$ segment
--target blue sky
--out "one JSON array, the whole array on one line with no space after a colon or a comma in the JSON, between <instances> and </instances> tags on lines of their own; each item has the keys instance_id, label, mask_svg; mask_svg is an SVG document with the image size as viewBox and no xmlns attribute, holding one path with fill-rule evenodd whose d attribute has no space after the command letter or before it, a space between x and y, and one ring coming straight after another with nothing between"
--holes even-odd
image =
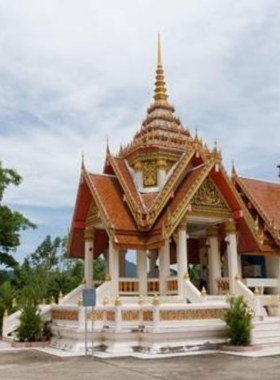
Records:
<instances>
[{"instance_id":1,"label":"blue sky","mask_svg":"<svg viewBox=\"0 0 280 380\"><path fill-rule=\"evenodd\" d=\"M152 98L156 58L157 32L161 32L164 64L169 98L182 122L194 132L196 127L205 141L212 146L216 138L223 153L225 165L229 170L233 159L240 175L278 181L276 166L280 161L280 9L278 0L172 0L97 1L59 0L0 0L0 157L4 166L17 169L24 179L20 187L7 191L5 200L10 206L23 212L38 225L37 230L23 234L22 245L16 255L17 260L34 250L46 234L65 235L70 224L78 183L82 152L84 152L88 170L100 172L103 166L107 136L112 152L117 151L120 144L128 142L139 127Z\"/></svg>"}]
</instances>

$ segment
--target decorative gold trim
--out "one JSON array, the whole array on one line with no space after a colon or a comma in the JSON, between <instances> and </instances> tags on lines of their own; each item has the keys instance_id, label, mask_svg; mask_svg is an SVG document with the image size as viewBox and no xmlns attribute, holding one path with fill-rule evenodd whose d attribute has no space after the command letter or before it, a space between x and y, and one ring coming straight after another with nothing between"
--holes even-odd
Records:
<instances>
[{"instance_id":1,"label":"decorative gold trim","mask_svg":"<svg viewBox=\"0 0 280 380\"><path fill-rule=\"evenodd\" d=\"M236 232L236 226L234 221L229 221L225 223L225 227L226 233L232 233Z\"/></svg>"},{"instance_id":2,"label":"decorative gold trim","mask_svg":"<svg viewBox=\"0 0 280 380\"><path fill-rule=\"evenodd\" d=\"M227 203L218 189L212 180L208 177L203 181L203 182L191 200L192 207L193 206L197 206L205 208L226 210L227 212L229 209L229 207Z\"/></svg>"},{"instance_id":3,"label":"decorative gold trim","mask_svg":"<svg viewBox=\"0 0 280 380\"><path fill-rule=\"evenodd\" d=\"M160 305L160 299L158 295L156 293L153 298L152 304L154 305L152 306L156 306Z\"/></svg>"},{"instance_id":4,"label":"decorative gold trim","mask_svg":"<svg viewBox=\"0 0 280 380\"><path fill-rule=\"evenodd\" d=\"M218 235L219 230L217 226L215 225L209 225L211 226L207 226L206 231L207 236L210 237L217 237Z\"/></svg>"},{"instance_id":5,"label":"decorative gold trim","mask_svg":"<svg viewBox=\"0 0 280 380\"><path fill-rule=\"evenodd\" d=\"M221 319L224 315L226 309L222 309L216 308L214 309L207 309L185 310L160 310L160 320L163 321L186 320L194 320L217 319Z\"/></svg>"}]
</instances>

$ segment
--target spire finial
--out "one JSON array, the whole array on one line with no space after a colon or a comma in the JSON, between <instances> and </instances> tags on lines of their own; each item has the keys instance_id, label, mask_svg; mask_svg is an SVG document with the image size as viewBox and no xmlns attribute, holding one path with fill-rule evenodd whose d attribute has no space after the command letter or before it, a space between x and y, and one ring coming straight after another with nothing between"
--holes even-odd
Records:
<instances>
[{"instance_id":1,"label":"spire finial","mask_svg":"<svg viewBox=\"0 0 280 380\"><path fill-rule=\"evenodd\" d=\"M85 158L84 151L82 151L81 154L81 168L84 169L85 167Z\"/></svg>"},{"instance_id":2,"label":"spire finial","mask_svg":"<svg viewBox=\"0 0 280 380\"><path fill-rule=\"evenodd\" d=\"M237 177L237 174L235 166L234 160L232 160L232 164L231 175L232 180L233 179Z\"/></svg>"},{"instance_id":3,"label":"spire finial","mask_svg":"<svg viewBox=\"0 0 280 380\"><path fill-rule=\"evenodd\" d=\"M165 84L164 72L162 64L161 45L160 34L158 34L158 50L157 55L158 53L157 62L156 78L155 87L155 93L154 98L157 102L157 100L162 101L160 100L166 101L168 97L166 89Z\"/></svg>"},{"instance_id":4,"label":"spire finial","mask_svg":"<svg viewBox=\"0 0 280 380\"><path fill-rule=\"evenodd\" d=\"M107 135L106 140L106 156L110 156L109 140L108 136Z\"/></svg>"},{"instance_id":5,"label":"spire finial","mask_svg":"<svg viewBox=\"0 0 280 380\"><path fill-rule=\"evenodd\" d=\"M157 66L162 66L162 62L161 49L161 44L160 33L158 33L158 55Z\"/></svg>"}]
</instances>

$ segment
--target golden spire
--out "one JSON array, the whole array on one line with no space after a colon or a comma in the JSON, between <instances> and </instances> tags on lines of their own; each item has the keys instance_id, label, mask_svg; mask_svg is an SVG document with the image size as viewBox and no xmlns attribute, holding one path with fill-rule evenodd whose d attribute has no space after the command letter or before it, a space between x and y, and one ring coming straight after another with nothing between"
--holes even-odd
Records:
<instances>
[{"instance_id":1,"label":"golden spire","mask_svg":"<svg viewBox=\"0 0 280 380\"><path fill-rule=\"evenodd\" d=\"M233 179L237 177L237 174L234 161L232 161L231 177Z\"/></svg>"},{"instance_id":2,"label":"golden spire","mask_svg":"<svg viewBox=\"0 0 280 380\"><path fill-rule=\"evenodd\" d=\"M165 85L164 71L163 69L162 62L161 47L160 34L158 34L158 48L157 65L156 76L155 89L155 93L154 98L157 102L157 100L161 100L166 101L168 97Z\"/></svg>"}]
</instances>

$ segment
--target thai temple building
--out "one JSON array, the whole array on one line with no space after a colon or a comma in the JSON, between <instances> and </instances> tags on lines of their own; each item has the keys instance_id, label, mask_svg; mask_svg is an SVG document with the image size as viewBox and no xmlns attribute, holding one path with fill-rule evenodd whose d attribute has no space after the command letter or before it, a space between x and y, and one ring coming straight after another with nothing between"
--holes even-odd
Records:
<instances>
[{"instance_id":1,"label":"thai temple building","mask_svg":"<svg viewBox=\"0 0 280 380\"><path fill-rule=\"evenodd\" d=\"M111 353L126 353L139 352L149 354L176 352L215 347L226 340L226 325L221 319L228 304L226 299L228 295L242 295L254 313L254 328L252 332L252 344L280 344L280 184L240 177L233 166L231 176L225 169L221 152L215 145L212 149L201 139L183 126L168 98L159 40L154 97L143 122L131 141L120 147L118 154L114 154L107 148L103 172L95 175L82 164L69 241L69 257L83 259L85 264L84 283L69 294L63 297L57 305L41 305L41 313L52 321L53 347L76 352L84 350L85 325L94 321L94 344L96 349ZM80 300L83 289L93 287L96 282L93 275L94 262L101 254L106 262L106 277L96 290L97 304L93 311L82 306ZM126 255L135 254L136 273L133 278L127 271ZM4 334L9 335L16 323L16 315L4 319Z\"/></svg>"}]
</instances>

